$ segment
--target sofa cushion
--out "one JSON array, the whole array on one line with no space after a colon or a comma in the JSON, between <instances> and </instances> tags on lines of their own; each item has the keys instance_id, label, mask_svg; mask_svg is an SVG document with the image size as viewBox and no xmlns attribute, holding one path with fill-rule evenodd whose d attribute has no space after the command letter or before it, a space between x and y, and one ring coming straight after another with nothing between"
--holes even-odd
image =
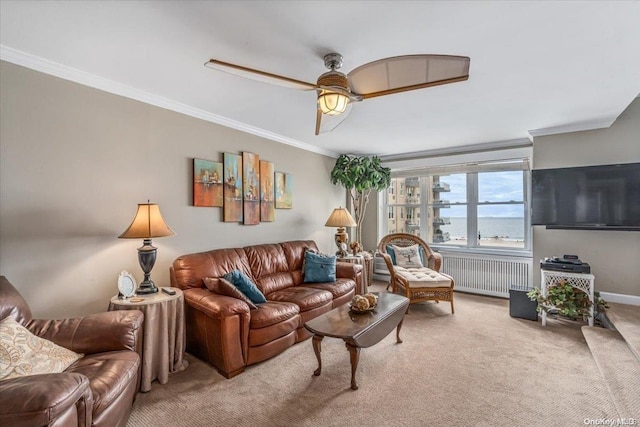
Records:
<instances>
[{"instance_id":1,"label":"sofa cushion","mask_svg":"<svg viewBox=\"0 0 640 427\"><path fill-rule=\"evenodd\" d=\"M316 243L311 240L305 240L301 241L292 241L280 243L288 263L288 270L293 273L302 271L304 256L307 249L312 249L316 251L318 250Z\"/></svg>"},{"instance_id":2,"label":"sofa cushion","mask_svg":"<svg viewBox=\"0 0 640 427\"><path fill-rule=\"evenodd\" d=\"M305 251L304 272L304 283L333 282L336 280L336 255L326 255L315 253L311 251Z\"/></svg>"},{"instance_id":3,"label":"sofa cushion","mask_svg":"<svg viewBox=\"0 0 640 427\"><path fill-rule=\"evenodd\" d=\"M300 311L298 306L292 303L269 301L259 306L257 310L252 310L251 315L248 342L249 346L253 348L260 346L272 346L278 340L284 337L292 336L301 324Z\"/></svg>"},{"instance_id":4,"label":"sofa cushion","mask_svg":"<svg viewBox=\"0 0 640 427\"><path fill-rule=\"evenodd\" d=\"M277 273L288 272L288 264L282 247L278 244L260 244L243 248L247 256L253 277L257 279L264 276Z\"/></svg>"},{"instance_id":5,"label":"sofa cushion","mask_svg":"<svg viewBox=\"0 0 640 427\"><path fill-rule=\"evenodd\" d=\"M203 277L221 277L228 272L235 270L239 270L250 276L251 271L247 257L243 249L239 248L229 248L225 249L217 249L205 252L191 254L180 256L173 262L172 279L178 287L182 289L197 288L205 288L203 281Z\"/></svg>"},{"instance_id":6,"label":"sofa cushion","mask_svg":"<svg viewBox=\"0 0 640 427\"><path fill-rule=\"evenodd\" d=\"M280 244L264 244L260 245L249 246L244 248L251 270L252 275L258 288L265 294L284 288L295 285L293 278L289 269L288 263L283 248Z\"/></svg>"},{"instance_id":7,"label":"sofa cushion","mask_svg":"<svg viewBox=\"0 0 640 427\"><path fill-rule=\"evenodd\" d=\"M263 294L251 280L249 277L242 272L238 270L234 270L224 275L224 279L230 282L240 290L244 294L255 304L267 302Z\"/></svg>"},{"instance_id":8,"label":"sofa cushion","mask_svg":"<svg viewBox=\"0 0 640 427\"><path fill-rule=\"evenodd\" d=\"M300 286L310 288L324 290L331 292L334 300L352 292L355 288L355 282L351 279L341 278L337 278L335 282L319 283L314 283L304 284Z\"/></svg>"},{"instance_id":9,"label":"sofa cushion","mask_svg":"<svg viewBox=\"0 0 640 427\"><path fill-rule=\"evenodd\" d=\"M64 371L77 360L82 358L84 354L79 354L58 345L48 340L36 336L10 316L0 321L0 369L0 380L24 376L41 374L60 373Z\"/></svg>"},{"instance_id":10,"label":"sofa cushion","mask_svg":"<svg viewBox=\"0 0 640 427\"><path fill-rule=\"evenodd\" d=\"M265 303L259 305L257 309L251 312L250 325L250 329L258 329L268 327L272 325L286 321L295 317L299 314L300 309L295 303L272 301L268 301Z\"/></svg>"},{"instance_id":11,"label":"sofa cushion","mask_svg":"<svg viewBox=\"0 0 640 427\"><path fill-rule=\"evenodd\" d=\"M303 286L296 286L280 290L269 294L268 296L269 301L277 301L290 302L296 304L300 309L300 313L319 307L326 305L328 303L332 302L333 297L331 292L327 290L316 289Z\"/></svg>"},{"instance_id":12,"label":"sofa cushion","mask_svg":"<svg viewBox=\"0 0 640 427\"><path fill-rule=\"evenodd\" d=\"M251 309L257 308L255 304L242 292L234 285L227 280L223 278L219 278L205 277L203 280L207 289L217 294L221 295L228 296L241 300L248 304Z\"/></svg>"}]
</instances>

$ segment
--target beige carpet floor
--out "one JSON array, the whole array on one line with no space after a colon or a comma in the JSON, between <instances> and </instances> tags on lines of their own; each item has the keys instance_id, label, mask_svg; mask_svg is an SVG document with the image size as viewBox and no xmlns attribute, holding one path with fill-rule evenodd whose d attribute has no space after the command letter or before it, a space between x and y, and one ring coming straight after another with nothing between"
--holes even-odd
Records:
<instances>
[{"instance_id":1,"label":"beige carpet floor","mask_svg":"<svg viewBox=\"0 0 640 427\"><path fill-rule=\"evenodd\" d=\"M617 419L619 415L602 380L580 329L584 322L550 319L544 329L538 322L509 317L509 300L456 293L456 314L451 315L448 303L424 303L413 305L405 319L401 334L405 343L397 344L393 333L375 346L361 351L358 375L359 391L350 390L349 355L342 341L328 338L323 341L323 373L318 378L312 375L317 365L310 340L303 341L272 359L250 367L242 374L229 380L225 379L207 364L189 355L190 366L183 372L172 375L167 385L154 383L150 392L138 395L128 426L363 426L585 426L585 420ZM385 287L379 282L370 290L381 290Z\"/></svg>"}]
</instances>

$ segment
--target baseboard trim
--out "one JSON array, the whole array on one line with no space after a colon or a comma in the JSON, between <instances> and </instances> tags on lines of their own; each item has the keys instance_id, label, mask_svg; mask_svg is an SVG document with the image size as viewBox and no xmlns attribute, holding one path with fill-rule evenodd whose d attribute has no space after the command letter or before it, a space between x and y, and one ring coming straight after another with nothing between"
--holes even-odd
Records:
<instances>
[{"instance_id":1,"label":"baseboard trim","mask_svg":"<svg viewBox=\"0 0 640 427\"><path fill-rule=\"evenodd\" d=\"M606 292L600 292L600 296L606 301L608 302L625 304L637 306L640 306L640 296L622 294Z\"/></svg>"},{"instance_id":2,"label":"baseboard trim","mask_svg":"<svg viewBox=\"0 0 640 427\"><path fill-rule=\"evenodd\" d=\"M640 296L631 295L614 293L608 292L600 292L600 295L605 301L615 303L625 304L629 305L640 306ZM389 274L373 273L373 279L376 280L387 282L389 281Z\"/></svg>"}]
</instances>

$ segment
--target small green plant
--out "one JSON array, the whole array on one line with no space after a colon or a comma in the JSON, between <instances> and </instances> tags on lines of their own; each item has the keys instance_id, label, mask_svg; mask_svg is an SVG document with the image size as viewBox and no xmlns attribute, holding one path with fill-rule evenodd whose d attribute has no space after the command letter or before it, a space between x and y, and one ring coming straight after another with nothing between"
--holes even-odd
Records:
<instances>
[{"instance_id":1,"label":"small green plant","mask_svg":"<svg viewBox=\"0 0 640 427\"><path fill-rule=\"evenodd\" d=\"M534 288L526 294L532 300L536 300L538 304L537 310L540 314L543 311L548 312L555 312L574 320L579 318L586 319L589 317L592 304L587 294L580 289L574 287L563 278L556 283L548 288L546 297L543 296L540 288ZM599 293L595 291L594 296L595 303L594 312L594 316L604 311L608 306L605 300L601 297Z\"/></svg>"}]
</instances>

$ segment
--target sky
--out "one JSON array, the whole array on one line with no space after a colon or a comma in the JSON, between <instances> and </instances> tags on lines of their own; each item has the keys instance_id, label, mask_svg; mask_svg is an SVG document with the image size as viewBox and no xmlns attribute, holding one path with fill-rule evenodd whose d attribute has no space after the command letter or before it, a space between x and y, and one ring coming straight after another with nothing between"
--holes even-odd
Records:
<instances>
[{"instance_id":1,"label":"sky","mask_svg":"<svg viewBox=\"0 0 640 427\"><path fill-rule=\"evenodd\" d=\"M523 201L523 194L522 171L504 171L502 172L488 172L478 173L479 187L479 203L486 202ZM454 174L442 177L441 181L449 184L451 191L441 195L442 199L452 202L466 202L466 174ZM479 206L479 217L524 217L523 205L491 205L489 206ZM452 206L443 214L450 217L466 217L466 206Z\"/></svg>"}]
</instances>

